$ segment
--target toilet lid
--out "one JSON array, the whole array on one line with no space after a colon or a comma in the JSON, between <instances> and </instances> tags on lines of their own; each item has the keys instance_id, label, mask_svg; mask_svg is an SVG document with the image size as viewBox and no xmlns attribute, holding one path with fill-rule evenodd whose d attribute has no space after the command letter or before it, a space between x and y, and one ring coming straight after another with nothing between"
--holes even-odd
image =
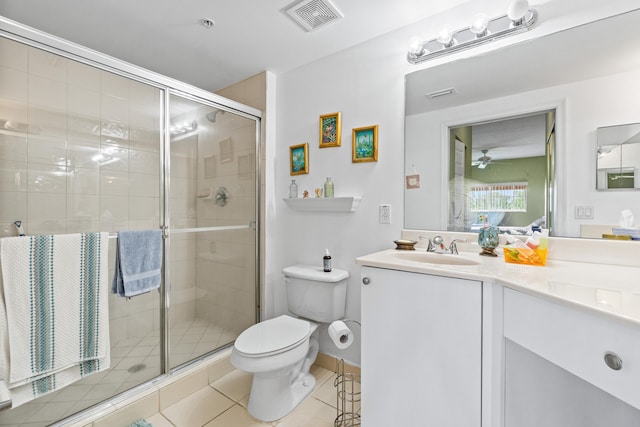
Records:
<instances>
[{"instance_id":1,"label":"toilet lid","mask_svg":"<svg viewBox=\"0 0 640 427\"><path fill-rule=\"evenodd\" d=\"M235 342L235 348L241 352L250 355L256 355L276 352L295 345L306 338L309 334L310 330L310 326L309 322L286 315L284 315L261 322L250 327L246 331L242 332Z\"/></svg>"}]
</instances>

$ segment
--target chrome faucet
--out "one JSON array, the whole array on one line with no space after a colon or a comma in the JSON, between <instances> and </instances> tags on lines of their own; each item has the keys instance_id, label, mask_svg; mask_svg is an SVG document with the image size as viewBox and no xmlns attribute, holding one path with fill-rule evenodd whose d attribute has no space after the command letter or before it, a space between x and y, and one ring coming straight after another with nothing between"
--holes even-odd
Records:
<instances>
[{"instance_id":1,"label":"chrome faucet","mask_svg":"<svg viewBox=\"0 0 640 427\"><path fill-rule=\"evenodd\" d=\"M458 239L456 238L451 241L449 248L449 252L452 254L459 254L457 246L457 242L467 243L466 242L468 241L465 239Z\"/></svg>"},{"instance_id":2,"label":"chrome faucet","mask_svg":"<svg viewBox=\"0 0 640 427\"><path fill-rule=\"evenodd\" d=\"M433 242L432 242L431 238L430 238L426 236L419 236L419 239L422 240L428 240L428 243L426 251L429 252L433 252L434 250Z\"/></svg>"},{"instance_id":3,"label":"chrome faucet","mask_svg":"<svg viewBox=\"0 0 640 427\"><path fill-rule=\"evenodd\" d=\"M448 248L444 244L444 239L439 235L432 238L425 236L419 236L419 239L423 240L424 239L428 240L428 245L426 251L429 252L444 254L459 254L457 246L457 242L466 242L466 239L458 239L456 238L452 240Z\"/></svg>"}]
</instances>

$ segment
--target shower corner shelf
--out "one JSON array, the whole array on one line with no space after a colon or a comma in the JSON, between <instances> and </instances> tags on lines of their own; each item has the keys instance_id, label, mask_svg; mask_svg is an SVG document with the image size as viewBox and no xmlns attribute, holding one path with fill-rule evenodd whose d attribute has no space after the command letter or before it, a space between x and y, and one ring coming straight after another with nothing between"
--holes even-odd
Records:
<instances>
[{"instance_id":1,"label":"shower corner shelf","mask_svg":"<svg viewBox=\"0 0 640 427\"><path fill-rule=\"evenodd\" d=\"M284 198L285 203L293 210L304 211L329 212L351 212L356 211L361 201L361 197L334 197L330 198Z\"/></svg>"}]
</instances>

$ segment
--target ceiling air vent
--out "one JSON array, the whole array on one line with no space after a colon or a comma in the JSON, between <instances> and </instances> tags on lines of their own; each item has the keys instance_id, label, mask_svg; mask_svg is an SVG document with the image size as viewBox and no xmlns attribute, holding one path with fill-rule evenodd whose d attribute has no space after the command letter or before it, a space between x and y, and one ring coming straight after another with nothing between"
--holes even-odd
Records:
<instances>
[{"instance_id":1,"label":"ceiling air vent","mask_svg":"<svg viewBox=\"0 0 640 427\"><path fill-rule=\"evenodd\" d=\"M304 0L297 1L286 8L284 10L291 18L308 32L314 31L342 18L342 13L328 0Z\"/></svg>"}]
</instances>

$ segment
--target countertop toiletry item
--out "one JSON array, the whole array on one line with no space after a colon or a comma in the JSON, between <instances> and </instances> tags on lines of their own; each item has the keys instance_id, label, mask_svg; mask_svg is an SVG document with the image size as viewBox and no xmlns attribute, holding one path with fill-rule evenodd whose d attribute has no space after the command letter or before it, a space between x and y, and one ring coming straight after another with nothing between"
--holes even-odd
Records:
<instances>
[{"instance_id":1,"label":"countertop toiletry item","mask_svg":"<svg viewBox=\"0 0 640 427\"><path fill-rule=\"evenodd\" d=\"M328 176L324 185L324 197L326 198L330 198L334 197L334 184L329 176Z\"/></svg>"},{"instance_id":2,"label":"countertop toiletry item","mask_svg":"<svg viewBox=\"0 0 640 427\"><path fill-rule=\"evenodd\" d=\"M331 256L328 249L326 249L325 252L325 254L323 258L323 268L324 272L331 272L332 269L331 264Z\"/></svg>"},{"instance_id":3,"label":"countertop toiletry item","mask_svg":"<svg viewBox=\"0 0 640 427\"><path fill-rule=\"evenodd\" d=\"M548 229L541 229L541 231L534 231L532 236L528 237L525 242L519 239L512 239L503 249L505 262L510 263L545 266L548 250Z\"/></svg>"},{"instance_id":4,"label":"countertop toiletry item","mask_svg":"<svg viewBox=\"0 0 640 427\"><path fill-rule=\"evenodd\" d=\"M526 241L526 245L532 249L536 249L539 246L542 235L540 231L534 231L532 236L528 237Z\"/></svg>"},{"instance_id":5,"label":"countertop toiletry item","mask_svg":"<svg viewBox=\"0 0 640 427\"><path fill-rule=\"evenodd\" d=\"M298 198L298 187L295 180L291 180L291 183L289 187L289 198Z\"/></svg>"}]
</instances>

